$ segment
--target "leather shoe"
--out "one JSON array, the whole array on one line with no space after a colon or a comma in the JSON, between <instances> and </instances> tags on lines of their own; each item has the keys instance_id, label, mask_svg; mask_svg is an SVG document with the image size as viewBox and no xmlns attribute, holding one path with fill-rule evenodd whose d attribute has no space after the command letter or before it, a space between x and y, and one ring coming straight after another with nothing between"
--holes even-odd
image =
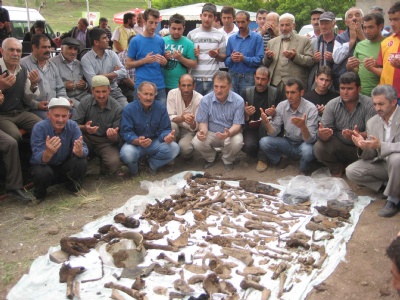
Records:
<instances>
[{"instance_id":1,"label":"leather shoe","mask_svg":"<svg viewBox=\"0 0 400 300\"><path fill-rule=\"evenodd\" d=\"M267 170L268 168L268 164L266 162L259 160L256 167L256 171L259 172L263 172Z\"/></svg>"},{"instance_id":2,"label":"leather shoe","mask_svg":"<svg viewBox=\"0 0 400 300\"><path fill-rule=\"evenodd\" d=\"M224 164L224 166L225 170L229 171L234 169L234 167L233 163L229 164Z\"/></svg>"},{"instance_id":3,"label":"leather shoe","mask_svg":"<svg viewBox=\"0 0 400 300\"><path fill-rule=\"evenodd\" d=\"M387 201L384 207L380 209L378 215L382 217L391 217L395 215L398 211L398 207L395 203L391 201Z\"/></svg>"},{"instance_id":4,"label":"leather shoe","mask_svg":"<svg viewBox=\"0 0 400 300\"><path fill-rule=\"evenodd\" d=\"M22 201L27 202L35 200L35 197L31 194L23 189L17 189L13 190L9 190L8 189L7 194L16 198L17 198Z\"/></svg>"},{"instance_id":5,"label":"leather shoe","mask_svg":"<svg viewBox=\"0 0 400 300\"><path fill-rule=\"evenodd\" d=\"M211 161L213 162L206 162L203 167L205 169L207 169L213 166L214 166L215 161Z\"/></svg>"}]
</instances>

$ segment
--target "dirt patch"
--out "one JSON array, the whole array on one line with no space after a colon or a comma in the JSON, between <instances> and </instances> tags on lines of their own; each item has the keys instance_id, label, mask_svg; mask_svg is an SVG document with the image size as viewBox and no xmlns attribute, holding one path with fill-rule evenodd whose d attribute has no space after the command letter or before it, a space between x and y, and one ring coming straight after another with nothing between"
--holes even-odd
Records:
<instances>
[{"instance_id":1,"label":"dirt patch","mask_svg":"<svg viewBox=\"0 0 400 300\"><path fill-rule=\"evenodd\" d=\"M49 247L58 245L61 238L79 232L84 225L108 213L112 210L121 206L132 196L148 193L140 188L140 180L161 180L172 175L161 170L156 176L151 176L145 172L135 178L100 177L96 175L98 171L98 166L95 162L91 162L91 168L85 184L85 190L89 193L76 197L72 197L64 191L63 186L56 186L51 190L47 199L39 205L30 207L11 199L0 201L0 299L5 299L8 292L24 273L28 273L30 265L34 259L47 253ZM347 247L346 261L339 264L334 273L321 285L310 294L307 299L376 299L382 295L390 293L385 299L398 299L397 293L391 288L390 262L385 255L385 248L400 230L400 215L387 219L378 217L377 213L384 201L375 201L364 210L354 233ZM256 173L256 161L241 155L233 171L226 172L221 161L217 162L215 166L206 170L215 175L222 174L232 176L244 176L248 179L274 183L281 177L298 174L298 168L295 163L282 170L270 168L264 173ZM196 159L192 164L184 164L179 158L175 165L175 173L187 170L202 170L202 160ZM363 188L356 191L358 195L365 195L378 196Z\"/></svg>"}]
</instances>

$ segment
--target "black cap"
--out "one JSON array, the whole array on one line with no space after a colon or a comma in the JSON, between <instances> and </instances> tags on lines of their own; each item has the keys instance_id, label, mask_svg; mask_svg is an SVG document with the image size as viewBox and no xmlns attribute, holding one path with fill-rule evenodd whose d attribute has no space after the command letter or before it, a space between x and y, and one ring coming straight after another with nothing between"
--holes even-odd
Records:
<instances>
[{"instance_id":1,"label":"black cap","mask_svg":"<svg viewBox=\"0 0 400 300\"><path fill-rule=\"evenodd\" d=\"M62 45L75 46L79 48L81 45L81 43L76 39L71 37L67 37L62 40Z\"/></svg>"},{"instance_id":2,"label":"black cap","mask_svg":"<svg viewBox=\"0 0 400 300\"><path fill-rule=\"evenodd\" d=\"M317 8L315 9L312 11L311 11L310 15L317 14L317 13L321 14L325 12L325 10L321 8Z\"/></svg>"}]
</instances>

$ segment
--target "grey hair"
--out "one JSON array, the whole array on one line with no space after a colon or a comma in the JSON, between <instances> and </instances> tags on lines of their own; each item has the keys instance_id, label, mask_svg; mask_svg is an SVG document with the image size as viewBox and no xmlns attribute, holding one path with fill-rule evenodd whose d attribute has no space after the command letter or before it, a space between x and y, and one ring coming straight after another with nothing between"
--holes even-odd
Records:
<instances>
[{"instance_id":1,"label":"grey hair","mask_svg":"<svg viewBox=\"0 0 400 300\"><path fill-rule=\"evenodd\" d=\"M294 15L293 15L289 13L285 13L283 14L279 17L279 21L285 20L288 19L292 21L292 23L295 23L295 19Z\"/></svg>"},{"instance_id":2,"label":"grey hair","mask_svg":"<svg viewBox=\"0 0 400 300\"><path fill-rule=\"evenodd\" d=\"M256 73L259 72L262 74L260 75L264 75L268 77L269 79L269 72L268 68L264 66L261 66L257 68Z\"/></svg>"},{"instance_id":3,"label":"grey hair","mask_svg":"<svg viewBox=\"0 0 400 300\"><path fill-rule=\"evenodd\" d=\"M157 88L155 84L151 82L146 81L142 81L144 82L141 82L137 89L137 93L140 94L142 93L142 90L145 85L151 85L153 88L155 93L155 97L157 94Z\"/></svg>"},{"instance_id":4,"label":"grey hair","mask_svg":"<svg viewBox=\"0 0 400 300\"><path fill-rule=\"evenodd\" d=\"M13 37L11 37L4 39L2 42L1 47L4 49L8 48L7 47L8 42L10 41L14 41L18 42L21 46L21 50L22 49L22 45L19 40Z\"/></svg>"},{"instance_id":5,"label":"grey hair","mask_svg":"<svg viewBox=\"0 0 400 300\"><path fill-rule=\"evenodd\" d=\"M358 9L360 11L361 17L364 17L364 13L363 13L362 9L361 9L357 7L352 7L348 9L345 14L345 19L347 19L348 12L353 9Z\"/></svg>"},{"instance_id":6,"label":"grey hair","mask_svg":"<svg viewBox=\"0 0 400 300\"><path fill-rule=\"evenodd\" d=\"M393 86L389 85L381 85L376 87L372 90L371 95L373 97L381 95L383 95L385 98L386 99L390 101L395 100L397 100L398 96L398 94L396 90Z\"/></svg>"}]
</instances>

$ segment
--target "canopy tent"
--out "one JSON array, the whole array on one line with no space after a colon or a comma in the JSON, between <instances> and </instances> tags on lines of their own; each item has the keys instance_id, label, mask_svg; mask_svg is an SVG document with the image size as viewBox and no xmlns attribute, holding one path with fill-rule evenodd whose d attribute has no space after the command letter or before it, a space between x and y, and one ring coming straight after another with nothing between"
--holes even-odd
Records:
<instances>
[{"instance_id":1,"label":"canopy tent","mask_svg":"<svg viewBox=\"0 0 400 300\"><path fill-rule=\"evenodd\" d=\"M173 15L177 13L182 15L185 17L186 21L199 21L200 19L200 15L202 11L202 9L205 3L198 3L194 4L176 7L160 10L160 14L162 18L162 20L166 21ZM251 21L256 21L256 13L254 12L249 12ZM221 6L217 5L217 11L220 12L223 7L224 6ZM235 8L236 12L240 11L242 9Z\"/></svg>"},{"instance_id":2,"label":"canopy tent","mask_svg":"<svg viewBox=\"0 0 400 300\"><path fill-rule=\"evenodd\" d=\"M139 14L144 12L144 9L139 8L135 8L126 11L115 14L114 13L113 21L117 24L123 24L123 18L124 14L130 12L135 13L135 15Z\"/></svg>"}]
</instances>

